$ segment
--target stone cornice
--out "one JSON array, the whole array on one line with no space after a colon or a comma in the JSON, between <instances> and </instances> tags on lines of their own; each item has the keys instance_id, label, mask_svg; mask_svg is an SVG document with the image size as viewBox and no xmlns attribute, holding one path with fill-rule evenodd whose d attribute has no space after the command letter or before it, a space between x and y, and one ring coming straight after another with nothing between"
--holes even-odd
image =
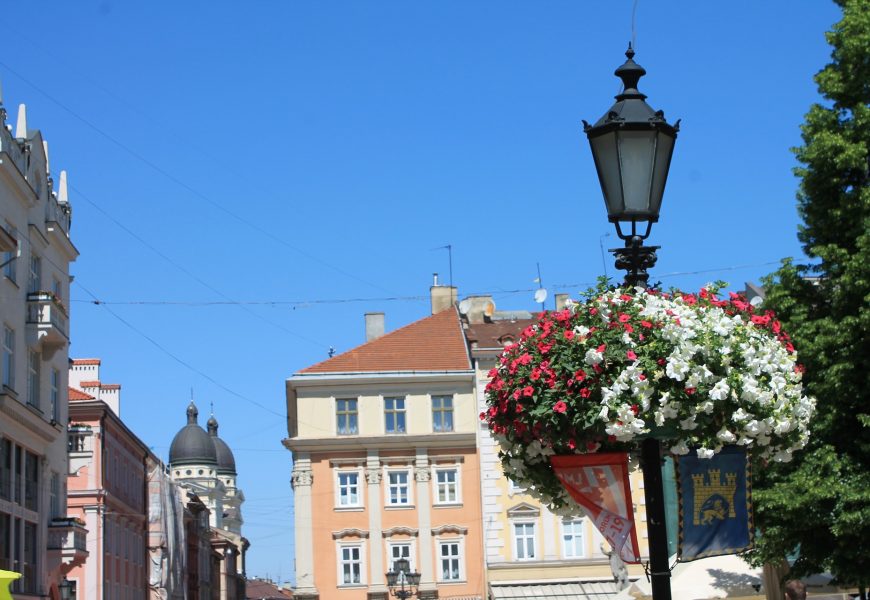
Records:
<instances>
[{"instance_id":1,"label":"stone cornice","mask_svg":"<svg viewBox=\"0 0 870 600\"><path fill-rule=\"evenodd\" d=\"M375 449L382 450L391 450L411 448L423 448L432 449L466 447L473 450L476 446L476 435L473 431L468 433L434 433L410 435L366 436L352 436L309 438L286 438L281 442L287 449L293 452L301 451L315 453L331 451L347 451Z\"/></svg>"}]
</instances>

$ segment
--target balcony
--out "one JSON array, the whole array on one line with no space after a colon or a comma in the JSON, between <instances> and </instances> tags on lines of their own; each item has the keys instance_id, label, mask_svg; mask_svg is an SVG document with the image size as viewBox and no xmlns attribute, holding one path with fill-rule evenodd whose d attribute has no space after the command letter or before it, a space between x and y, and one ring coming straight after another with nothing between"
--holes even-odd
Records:
<instances>
[{"instance_id":1,"label":"balcony","mask_svg":"<svg viewBox=\"0 0 870 600\"><path fill-rule=\"evenodd\" d=\"M88 557L88 553L86 544L87 530L82 522L74 518L53 518L49 524L48 529L48 541L47 545L49 562L56 564L59 562L63 564L66 571L77 566L81 566Z\"/></svg>"},{"instance_id":2,"label":"balcony","mask_svg":"<svg viewBox=\"0 0 870 600\"><path fill-rule=\"evenodd\" d=\"M69 343L68 330L68 314L66 309L53 293L42 291L27 293L27 324L29 343L40 345L49 358L54 352Z\"/></svg>"}]
</instances>

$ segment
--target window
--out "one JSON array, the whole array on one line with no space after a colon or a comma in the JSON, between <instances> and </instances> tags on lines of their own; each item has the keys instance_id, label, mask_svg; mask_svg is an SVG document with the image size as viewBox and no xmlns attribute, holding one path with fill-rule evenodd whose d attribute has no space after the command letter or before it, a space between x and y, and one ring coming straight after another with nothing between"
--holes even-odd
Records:
<instances>
[{"instance_id":1,"label":"window","mask_svg":"<svg viewBox=\"0 0 870 600\"><path fill-rule=\"evenodd\" d=\"M384 398L385 408L385 427L386 433L405 433L405 397Z\"/></svg>"},{"instance_id":2,"label":"window","mask_svg":"<svg viewBox=\"0 0 870 600\"><path fill-rule=\"evenodd\" d=\"M52 281L52 286L51 290L54 296L57 300L61 300L63 296L62 293L62 285L59 279L53 276Z\"/></svg>"},{"instance_id":3,"label":"window","mask_svg":"<svg viewBox=\"0 0 870 600\"><path fill-rule=\"evenodd\" d=\"M404 543L390 543L388 551L389 551L388 570L395 572L397 571L396 562L401 559L405 559L409 561L409 568L410 572L414 572L414 562L412 558L412 547L411 543Z\"/></svg>"},{"instance_id":4,"label":"window","mask_svg":"<svg viewBox=\"0 0 870 600\"><path fill-rule=\"evenodd\" d=\"M530 560L535 558L535 527L534 523L514 523L515 560Z\"/></svg>"},{"instance_id":5,"label":"window","mask_svg":"<svg viewBox=\"0 0 870 600\"><path fill-rule=\"evenodd\" d=\"M52 473L50 481L50 518L58 518L63 516L60 504L61 497L60 496L60 477L58 473Z\"/></svg>"},{"instance_id":6,"label":"window","mask_svg":"<svg viewBox=\"0 0 870 600\"><path fill-rule=\"evenodd\" d=\"M13 451L12 444L10 440L5 439L0 441L0 498L8 500L11 500L12 471Z\"/></svg>"},{"instance_id":7,"label":"window","mask_svg":"<svg viewBox=\"0 0 870 600\"><path fill-rule=\"evenodd\" d=\"M338 478L338 506L342 507L359 506L361 505L359 489L359 472L339 472L337 476Z\"/></svg>"},{"instance_id":8,"label":"window","mask_svg":"<svg viewBox=\"0 0 870 600\"><path fill-rule=\"evenodd\" d=\"M451 432L454 430L453 419L453 397L449 395L445 396L432 396L433 432Z\"/></svg>"},{"instance_id":9,"label":"window","mask_svg":"<svg viewBox=\"0 0 870 600\"><path fill-rule=\"evenodd\" d=\"M410 505L410 487L409 483L410 477L409 471L394 471L388 472L388 477L387 494L388 492L387 504L391 506L406 506Z\"/></svg>"},{"instance_id":10,"label":"window","mask_svg":"<svg viewBox=\"0 0 870 600\"><path fill-rule=\"evenodd\" d=\"M577 519L573 520L567 520L562 522L563 557L567 558L583 558L585 555L584 530L584 523L582 519Z\"/></svg>"},{"instance_id":11,"label":"window","mask_svg":"<svg viewBox=\"0 0 870 600\"><path fill-rule=\"evenodd\" d=\"M340 575L339 579L340 585L355 585L362 584L362 548L358 545L346 545L339 548L340 554L339 565L340 571Z\"/></svg>"},{"instance_id":12,"label":"window","mask_svg":"<svg viewBox=\"0 0 870 600\"><path fill-rule=\"evenodd\" d=\"M27 292L31 293L38 292L41 288L41 281L42 267L41 258L33 253L30 262L30 269Z\"/></svg>"},{"instance_id":13,"label":"window","mask_svg":"<svg viewBox=\"0 0 870 600\"><path fill-rule=\"evenodd\" d=\"M439 573L441 581L459 581L463 579L461 549L461 545L460 541L438 542L439 550Z\"/></svg>"},{"instance_id":14,"label":"window","mask_svg":"<svg viewBox=\"0 0 870 600\"><path fill-rule=\"evenodd\" d=\"M59 411L60 407L59 389L60 385L60 372L52 367L50 381L50 412L52 420L56 422L60 421Z\"/></svg>"},{"instance_id":15,"label":"window","mask_svg":"<svg viewBox=\"0 0 870 600\"><path fill-rule=\"evenodd\" d=\"M26 451L25 456L25 489L24 493L25 507L34 511L38 510L39 480L39 456Z\"/></svg>"},{"instance_id":16,"label":"window","mask_svg":"<svg viewBox=\"0 0 870 600\"><path fill-rule=\"evenodd\" d=\"M15 385L15 362L14 358L15 346L15 331L4 325L2 367L3 371L2 376L2 384L7 387L14 389Z\"/></svg>"},{"instance_id":17,"label":"window","mask_svg":"<svg viewBox=\"0 0 870 600\"><path fill-rule=\"evenodd\" d=\"M435 469L435 481L436 503L440 504L451 503L459 503L458 482L458 469L454 468L448 469Z\"/></svg>"},{"instance_id":18,"label":"window","mask_svg":"<svg viewBox=\"0 0 870 600\"><path fill-rule=\"evenodd\" d=\"M39 352L29 351L28 356L28 397L27 401L29 405L39 409L40 407L40 373L41 357Z\"/></svg>"},{"instance_id":19,"label":"window","mask_svg":"<svg viewBox=\"0 0 870 600\"><path fill-rule=\"evenodd\" d=\"M18 255L18 250L17 248L11 251L3 253L2 263L5 263L4 272L5 276L12 281L16 283L17 277L17 260L15 260ZM12 225L7 222L5 228L8 233L13 237L17 239L17 229Z\"/></svg>"},{"instance_id":20,"label":"window","mask_svg":"<svg viewBox=\"0 0 870 600\"><path fill-rule=\"evenodd\" d=\"M353 435L358 434L358 418L357 399L336 399L337 434L342 435Z\"/></svg>"},{"instance_id":21,"label":"window","mask_svg":"<svg viewBox=\"0 0 870 600\"><path fill-rule=\"evenodd\" d=\"M9 514L0 513L0 570L12 570L11 526L12 519Z\"/></svg>"}]
</instances>

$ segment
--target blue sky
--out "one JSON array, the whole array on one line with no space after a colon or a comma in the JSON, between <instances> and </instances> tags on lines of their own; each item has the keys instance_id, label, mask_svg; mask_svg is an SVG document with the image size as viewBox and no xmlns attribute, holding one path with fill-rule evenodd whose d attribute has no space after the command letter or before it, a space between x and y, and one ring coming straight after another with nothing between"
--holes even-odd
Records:
<instances>
[{"instance_id":1,"label":"blue sky","mask_svg":"<svg viewBox=\"0 0 870 600\"><path fill-rule=\"evenodd\" d=\"M49 142L52 170L69 170L74 240L82 255L73 266L71 357L102 357L102 380L122 384L122 415L134 431L164 459L173 435L182 425L191 387L203 417L212 401L222 436L234 449L244 492L249 575L293 578L291 461L279 441L285 436L284 381L293 372L364 341L363 312L383 310L390 330L428 314L428 289L435 271L448 278L447 244L453 245L453 279L461 295L492 292L499 308L532 309L537 263L550 294L580 290L604 273L600 245L616 246L605 212L581 121L600 118L619 90L614 72L630 39L633 0L602 2L432 1L262 2L32 2L7 3L0 65L3 97L13 123L19 102L27 104L29 127L41 129ZM768 273L785 256L800 256L791 147L800 143L799 126L810 104L818 99L812 77L830 58L823 34L839 17L835 4L818 0L707 2L639 0L636 15L636 61L649 71L640 86L651 105L682 122L659 223L649 241L662 246L652 280L689 289L722 278L737 288Z\"/></svg>"}]
</instances>

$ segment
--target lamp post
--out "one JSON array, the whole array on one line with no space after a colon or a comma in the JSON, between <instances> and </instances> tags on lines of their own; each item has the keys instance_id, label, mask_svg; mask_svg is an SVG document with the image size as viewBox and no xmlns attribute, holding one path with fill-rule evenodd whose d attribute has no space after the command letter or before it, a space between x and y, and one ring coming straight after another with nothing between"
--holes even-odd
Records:
<instances>
[{"instance_id":1,"label":"lamp post","mask_svg":"<svg viewBox=\"0 0 870 600\"><path fill-rule=\"evenodd\" d=\"M397 598L401 600L406 600L416 595L421 577L420 572L410 572L410 562L403 558L395 561L393 570L386 572L386 578L390 593Z\"/></svg>"},{"instance_id":2,"label":"lamp post","mask_svg":"<svg viewBox=\"0 0 870 600\"><path fill-rule=\"evenodd\" d=\"M668 124L662 111L655 111L645 101L646 96L637 89L638 81L647 72L633 60L635 54L630 44L626 53L627 61L614 72L623 81L623 90L616 98L616 102L593 126L584 121L584 130L589 140L610 221L615 224L618 237L625 242L625 247L611 249L616 258L616 269L626 270L625 285L646 287L648 280L647 270L655 265L658 246L644 246L643 242L649 235L653 223L657 222L673 150L679 127L679 120L673 125ZM663 485L661 469L662 451L659 439L649 438L642 442L641 457L646 505L650 572L654 600L671 600ZM630 231L623 231L622 225L629 223Z\"/></svg>"}]
</instances>

